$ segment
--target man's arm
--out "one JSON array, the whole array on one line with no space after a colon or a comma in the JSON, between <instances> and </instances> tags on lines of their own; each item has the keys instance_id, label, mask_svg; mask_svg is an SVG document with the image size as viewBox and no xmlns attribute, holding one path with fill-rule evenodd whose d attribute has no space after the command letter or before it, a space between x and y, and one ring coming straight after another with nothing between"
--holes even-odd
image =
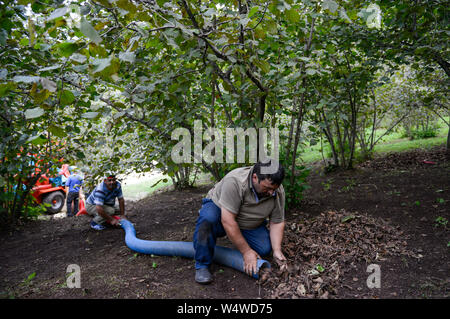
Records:
<instances>
[{"instance_id":1,"label":"man's arm","mask_svg":"<svg viewBox=\"0 0 450 319\"><path fill-rule=\"evenodd\" d=\"M276 223L270 222L270 238L274 257L280 260L286 260L286 259L281 250L281 246L283 238L284 232L285 222L283 221L284 222Z\"/></svg>"},{"instance_id":2,"label":"man's arm","mask_svg":"<svg viewBox=\"0 0 450 319\"><path fill-rule=\"evenodd\" d=\"M225 208L221 208L221 220L224 228L228 236L231 241L237 248L242 254L244 259L244 270L247 274L251 275L257 273L257 259L261 257L249 246L246 240L243 236L236 221L236 216Z\"/></svg>"},{"instance_id":3,"label":"man's arm","mask_svg":"<svg viewBox=\"0 0 450 319\"><path fill-rule=\"evenodd\" d=\"M68 181L70 180L66 181L65 185L65 189L66 195L67 196L69 192L70 181Z\"/></svg>"}]
</instances>

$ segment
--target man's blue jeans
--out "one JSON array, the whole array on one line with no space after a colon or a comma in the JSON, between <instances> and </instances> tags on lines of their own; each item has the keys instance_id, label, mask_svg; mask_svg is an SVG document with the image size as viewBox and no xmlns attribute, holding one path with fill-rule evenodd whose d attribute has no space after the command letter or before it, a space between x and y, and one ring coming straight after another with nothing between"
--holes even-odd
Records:
<instances>
[{"instance_id":1,"label":"man's blue jeans","mask_svg":"<svg viewBox=\"0 0 450 319\"><path fill-rule=\"evenodd\" d=\"M199 213L193 238L193 243L195 251L195 269L206 268L211 264L213 257L217 238L224 237L226 233L221 222L221 209L210 199L202 199L202 207ZM241 229L242 234L251 248L257 252L261 257L269 255L272 249L271 245L269 232L266 226L267 222L264 222L260 227L250 230L245 230Z\"/></svg>"},{"instance_id":2,"label":"man's blue jeans","mask_svg":"<svg viewBox=\"0 0 450 319\"><path fill-rule=\"evenodd\" d=\"M66 204L67 215L68 217L73 216L77 214L79 209L79 192L68 192ZM74 204L74 211L72 215L72 212L72 201Z\"/></svg>"}]
</instances>

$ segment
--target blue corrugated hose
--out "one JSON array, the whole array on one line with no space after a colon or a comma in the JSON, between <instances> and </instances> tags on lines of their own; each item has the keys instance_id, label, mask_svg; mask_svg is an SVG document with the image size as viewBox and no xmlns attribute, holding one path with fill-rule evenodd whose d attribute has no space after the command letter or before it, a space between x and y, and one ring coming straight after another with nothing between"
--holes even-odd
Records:
<instances>
[{"instance_id":1,"label":"blue corrugated hose","mask_svg":"<svg viewBox=\"0 0 450 319\"><path fill-rule=\"evenodd\" d=\"M164 256L178 256L193 259L195 251L192 242L172 241L153 241L143 240L136 238L136 232L134 226L130 221L122 219L120 222L121 227L125 230L125 243L131 250L145 254L150 254ZM242 255L238 250L220 246L216 246L214 252L213 261L217 263L230 267L245 273L244 268L244 264ZM259 277L259 271L261 267L266 267L270 268L270 263L267 261L262 259L258 259L257 264L257 273L252 276L253 278L258 279Z\"/></svg>"}]
</instances>

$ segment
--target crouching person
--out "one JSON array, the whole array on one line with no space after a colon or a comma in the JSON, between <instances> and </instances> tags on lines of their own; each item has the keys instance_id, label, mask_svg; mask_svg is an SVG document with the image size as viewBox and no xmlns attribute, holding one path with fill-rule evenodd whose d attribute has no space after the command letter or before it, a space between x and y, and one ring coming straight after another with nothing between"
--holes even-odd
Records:
<instances>
[{"instance_id":1,"label":"crouching person","mask_svg":"<svg viewBox=\"0 0 450 319\"><path fill-rule=\"evenodd\" d=\"M96 230L101 230L105 229L107 223L113 226L119 226L119 220L112 216L117 215L122 219L125 219L125 203L122 192L121 184L116 179L115 174L110 174L105 177L104 181L97 186L91 193L86 201L86 210L89 215L93 217L90 227ZM115 200L117 197L119 204L119 208L115 207Z\"/></svg>"},{"instance_id":2,"label":"crouching person","mask_svg":"<svg viewBox=\"0 0 450 319\"><path fill-rule=\"evenodd\" d=\"M257 259L272 253L274 257L280 260L287 260L280 249L283 237L285 223L284 218L285 194L281 183L284 177L284 169L277 162L276 171L269 174L263 174L264 168L272 167L270 162L264 164L260 162L253 166L234 169L230 172L208 192L207 196L203 199L193 238L195 253L195 281L201 284L209 284L212 280L212 276L209 270L213 257L217 238L227 235L230 240L243 255L245 272L250 275L257 272ZM269 220L270 230L267 229L267 219Z\"/></svg>"}]
</instances>

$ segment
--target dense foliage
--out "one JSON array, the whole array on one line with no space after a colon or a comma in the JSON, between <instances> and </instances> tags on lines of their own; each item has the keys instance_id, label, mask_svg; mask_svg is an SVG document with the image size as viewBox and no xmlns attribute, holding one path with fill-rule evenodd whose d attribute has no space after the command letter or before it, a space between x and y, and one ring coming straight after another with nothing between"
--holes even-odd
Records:
<instances>
[{"instance_id":1,"label":"dense foliage","mask_svg":"<svg viewBox=\"0 0 450 319\"><path fill-rule=\"evenodd\" d=\"M11 221L27 215L27 201L33 181L25 182L36 169L31 157L38 156L44 164L42 172L52 169L56 157L85 167L93 180L108 170L119 172L161 170L172 178L175 186L181 188L191 184L192 174L198 170L208 172L217 180L232 168L246 163L218 163L195 158L181 164L172 162L171 150L178 141L171 138L174 128L186 128L194 137L195 120L203 126L203 147L212 137L207 128L216 128L224 134L226 128L277 128L280 133L280 159L288 171L286 186L289 204L299 203L307 173L301 163L301 146L325 138L330 146L333 165L351 168L358 152L369 157L376 142L375 129L384 128L387 132L407 119L415 126L414 117L423 120L422 111L432 118L447 116L449 64L448 35L448 11L445 1L374 1L292 0L280 1L102 0L83 1L18 0L0 2L0 124L1 128L0 147L2 216Z\"/></svg>"}]
</instances>

